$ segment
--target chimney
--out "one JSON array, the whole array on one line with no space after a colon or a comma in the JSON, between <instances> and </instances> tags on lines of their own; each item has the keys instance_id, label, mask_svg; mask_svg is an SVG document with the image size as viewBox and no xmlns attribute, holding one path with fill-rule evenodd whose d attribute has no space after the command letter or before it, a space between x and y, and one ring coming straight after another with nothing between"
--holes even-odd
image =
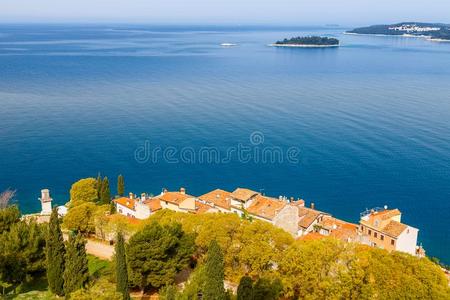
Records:
<instances>
[{"instance_id":1,"label":"chimney","mask_svg":"<svg viewBox=\"0 0 450 300\"><path fill-rule=\"evenodd\" d=\"M294 197L290 197L290 203L293 203L294 201Z\"/></svg>"},{"instance_id":2,"label":"chimney","mask_svg":"<svg viewBox=\"0 0 450 300\"><path fill-rule=\"evenodd\" d=\"M311 209L315 209L315 205L312 201L311 205Z\"/></svg>"},{"instance_id":3,"label":"chimney","mask_svg":"<svg viewBox=\"0 0 450 300\"><path fill-rule=\"evenodd\" d=\"M146 199L146 195L147 194L143 193L141 195L141 202L144 202Z\"/></svg>"},{"instance_id":4,"label":"chimney","mask_svg":"<svg viewBox=\"0 0 450 300\"><path fill-rule=\"evenodd\" d=\"M134 198L134 196L132 192L129 193L129 198L132 199Z\"/></svg>"},{"instance_id":5,"label":"chimney","mask_svg":"<svg viewBox=\"0 0 450 300\"><path fill-rule=\"evenodd\" d=\"M283 200L283 196L280 195L279 198L280 202L281 201Z\"/></svg>"},{"instance_id":6,"label":"chimney","mask_svg":"<svg viewBox=\"0 0 450 300\"><path fill-rule=\"evenodd\" d=\"M169 191L165 188L163 188L162 193L163 194L167 193Z\"/></svg>"},{"instance_id":7,"label":"chimney","mask_svg":"<svg viewBox=\"0 0 450 300\"><path fill-rule=\"evenodd\" d=\"M186 192L185 188L181 187L180 189L180 193L183 194L187 193Z\"/></svg>"}]
</instances>

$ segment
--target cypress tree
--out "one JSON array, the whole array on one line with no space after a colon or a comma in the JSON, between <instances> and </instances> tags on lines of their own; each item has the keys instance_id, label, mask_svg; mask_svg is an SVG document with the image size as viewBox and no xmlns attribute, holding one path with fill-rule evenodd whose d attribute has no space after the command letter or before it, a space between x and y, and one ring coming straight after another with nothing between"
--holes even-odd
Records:
<instances>
[{"instance_id":1,"label":"cypress tree","mask_svg":"<svg viewBox=\"0 0 450 300\"><path fill-rule=\"evenodd\" d=\"M237 291L237 300L252 300L254 299L253 294L253 284L252 279L248 276L243 276L240 281Z\"/></svg>"},{"instance_id":2,"label":"cypress tree","mask_svg":"<svg viewBox=\"0 0 450 300\"><path fill-rule=\"evenodd\" d=\"M63 289L64 283L63 277L65 266L65 250L63 236L60 226L60 222L56 206L52 211L49 224L49 228L46 241L46 253L47 275L48 284L50 291L57 295L61 296L65 294Z\"/></svg>"},{"instance_id":3,"label":"cypress tree","mask_svg":"<svg viewBox=\"0 0 450 300\"><path fill-rule=\"evenodd\" d=\"M100 203L103 204L110 204L111 200L111 196L110 191L109 182L107 177L104 177L102 184L101 190Z\"/></svg>"},{"instance_id":4,"label":"cypress tree","mask_svg":"<svg viewBox=\"0 0 450 300\"><path fill-rule=\"evenodd\" d=\"M97 196L98 200L101 201L102 182L101 174L99 172L96 180Z\"/></svg>"},{"instance_id":5,"label":"cypress tree","mask_svg":"<svg viewBox=\"0 0 450 300\"><path fill-rule=\"evenodd\" d=\"M226 293L224 287L224 259L222 251L220 247L216 241L212 240L209 245L208 250L205 266L205 270L207 278L204 284L203 299L208 300L222 300L226 299Z\"/></svg>"},{"instance_id":6,"label":"cypress tree","mask_svg":"<svg viewBox=\"0 0 450 300\"><path fill-rule=\"evenodd\" d=\"M122 175L119 175L118 178L117 187L117 191L119 196L123 196L125 192L125 188L124 179Z\"/></svg>"},{"instance_id":7,"label":"cypress tree","mask_svg":"<svg viewBox=\"0 0 450 300\"><path fill-rule=\"evenodd\" d=\"M122 294L123 294L123 299L126 300L130 299L128 288L128 275L126 258L125 249L125 244L123 234L119 231L117 234L115 249L116 269L116 277L117 283L116 290Z\"/></svg>"},{"instance_id":8,"label":"cypress tree","mask_svg":"<svg viewBox=\"0 0 450 300\"><path fill-rule=\"evenodd\" d=\"M70 234L67 245L66 256L66 262L64 274L64 291L67 297L71 293L84 287L88 284L89 278L88 263L85 246L85 242L80 233L75 236Z\"/></svg>"}]
</instances>

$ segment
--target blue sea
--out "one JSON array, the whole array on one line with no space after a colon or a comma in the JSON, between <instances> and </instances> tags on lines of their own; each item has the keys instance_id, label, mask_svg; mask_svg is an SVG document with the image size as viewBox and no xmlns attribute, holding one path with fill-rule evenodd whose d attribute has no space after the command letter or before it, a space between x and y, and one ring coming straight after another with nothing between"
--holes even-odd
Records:
<instances>
[{"instance_id":1,"label":"blue sea","mask_svg":"<svg viewBox=\"0 0 450 300\"><path fill-rule=\"evenodd\" d=\"M109 177L114 192L118 173L125 175L126 191L158 194L163 187L174 190L184 186L189 194L200 195L218 187L232 191L237 187L247 187L272 196L300 197L339 218L355 222L366 208L386 206L402 210L404 222L420 229L419 239L429 254L450 264L450 43L437 43L415 38L343 35L345 28L289 27L154 26L145 25L2 25L0 30L0 189L17 188L17 200L23 213L40 211L39 195L42 188L49 188L56 203L63 204L69 199L70 184L81 178L101 174ZM280 39L309 34L324 35L340 38L342 46L337 49L298 49L274 48L266 45ZM235 43L235 47L222 47L221 43Z\"/></svg>"}]
</instances>

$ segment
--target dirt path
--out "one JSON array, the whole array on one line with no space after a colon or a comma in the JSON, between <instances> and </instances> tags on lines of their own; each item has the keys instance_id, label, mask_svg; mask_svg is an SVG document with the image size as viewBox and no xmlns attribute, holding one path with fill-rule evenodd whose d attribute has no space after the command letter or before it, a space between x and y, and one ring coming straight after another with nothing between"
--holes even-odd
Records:
<instances>
[{"instance_id":1,"label":"dirt path","mask_svg":"<svg viewBox=\"0 0 450 300\"><path fill-rule=\"evenodd\" d=\"M114 254L114 247L108 244L107 244L93 240L87 240L86 247L86 251L87 253L98 257L102 259L111 260Z\"/></svg>"},{"instance_id":2,"label":"dirt path","mask_svg":"<svg viewBox=\"0 0 450 300\"><path fill-rule=\"evenodd\" d=\"M109 245L109 244L94 240L90 239L86 239L86 251L87 253L106 260L112 260L114 253L114 246ZM64 240L68 240L68 235L65 233L63 233Z\"/></svg>"}]
</instances>

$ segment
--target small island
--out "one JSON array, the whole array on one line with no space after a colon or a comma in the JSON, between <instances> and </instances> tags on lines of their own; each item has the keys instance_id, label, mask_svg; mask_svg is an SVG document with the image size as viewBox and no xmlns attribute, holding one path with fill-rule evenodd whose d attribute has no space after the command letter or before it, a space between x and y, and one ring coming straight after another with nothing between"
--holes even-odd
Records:
<instances>
[{"instance_id":1,"label":"small island","mask_svg":"<svg viewBox=\"0 0 450 300\"><path fill-rule=\"evenodd\" d=\"M341 44L338 39L334 38L315 36L309 36L305 37L296 37L289 39L285 39L281 41L278 41L270 46L278 47L337 47Z\"/></svg>"},{"instance_id":2,"label":"small island","mask_svg":"<svg viewBox=\"0 0 450 300\"><path fill-rule=\"evenodd\" d=\"M390 25L377 25L366 27L357 28L346 32L346 34L371 35L395 36L412 37L422 37L427 39L431 41L445 41L450 42L450 25L447 24L435 23L403 22L403 23L394 24Z\"/></svg>"}]
</instances>

